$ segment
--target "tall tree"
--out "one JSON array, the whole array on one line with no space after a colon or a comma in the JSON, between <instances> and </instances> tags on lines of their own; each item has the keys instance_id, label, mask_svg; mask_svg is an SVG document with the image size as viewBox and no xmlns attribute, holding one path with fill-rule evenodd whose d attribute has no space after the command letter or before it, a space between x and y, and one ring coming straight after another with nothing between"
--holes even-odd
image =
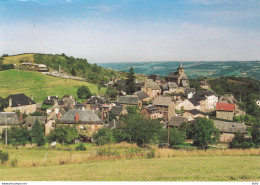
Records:
<instances>
[{"instance_id":1,"label":"tall tree","mask_svg":"<svg viewBox=\"0 0 260 185\"><path fill-rule=\"evenodd\" d=\"M76 72L74 66L71 71L71 75L76 76Z\"/></svg>"},{"instance_id":2,"label":"tall tree","mask_svg":"<svg viewBox=\"0 0 260 185\"><path fill-rule=\"evenodd\" d=\"M4 110L4 108L8 107L8 103L7 102L4 98L0 97L0 112L3 112Z\"/></svg>"},{"instance_id":3,"label":"tall tree","mask_svg":"<svg viewBox=\"0 0 260 185\"><path fill-rule=\"evenodd\" d=\"M84 86L80 86L77 91L78 98L83 99L87 99L91 98L92 94L88 87L83 85Z\"/></svg>"},{"instance_id":4,"label":"tall tree","mask_svg":"<svg viewBox=\"0 0 260 185\"><path fill-rule=\"evenodd\" d=\"M136 92L135 80L135 76L134 71L132 67L132 65L129 71L128 76L128 77L126 81L126 93L130 95L131 95L135 92Z\"/></svg>"},{"instance_id":5,"label":"tall tree","mask_svg":"<svg viewBox=\"0 0 260 185\"><path fill-rule=\"evenodd\" d=\"M40 123L38 119L37 118L31 130L31 134L32 142L36 144L38 145L36 146L41 146L45 144L45 140L44 135L45 135L44 130L44 128Z\"/></svg>"},{"instance_id":6,"label":"tall tree","mask_svg":"<svg viewBox=\"0 0 260 185\"><path fill-rule=\"evenodd\" d=\"M193 133L193 144L199 148L197 149L202 149L206 150L207 149L209 144L216 144L219 138L219 131L214 125L214 124L213 120L205 118L199 118L194 122Z\"/></svg>"}]
</instances>

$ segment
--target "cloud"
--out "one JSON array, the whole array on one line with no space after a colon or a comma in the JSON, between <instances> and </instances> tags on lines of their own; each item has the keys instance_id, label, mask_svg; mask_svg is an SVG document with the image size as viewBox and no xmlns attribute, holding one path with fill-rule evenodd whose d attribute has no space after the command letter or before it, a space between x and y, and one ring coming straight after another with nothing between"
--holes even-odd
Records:
<instances>
[{"instance_id":1,"label":"cloud","mask_svg":"<svg viewBox=\"0 0 260 185\"><path fill-rule=\"evenodd\" d=\"M207 5L214 4L218 4L223 3L230 2L230 0L189 0L188 3L201 4Z\"/></svg>"}]
</instances>

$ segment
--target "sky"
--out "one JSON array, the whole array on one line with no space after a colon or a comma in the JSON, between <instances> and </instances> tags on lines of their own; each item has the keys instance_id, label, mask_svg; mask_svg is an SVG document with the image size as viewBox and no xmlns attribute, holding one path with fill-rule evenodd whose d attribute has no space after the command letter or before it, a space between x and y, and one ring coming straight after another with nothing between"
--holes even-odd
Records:
<instances>
[{"instance_id":1,"label":"sky","mask_svg":"<svg viewBox=\"0 0 260 185\"><path fill-rule=\"evenodd\" d=\"M64 53L69 56L88 59L90 63L121 62L166 61L198 61L237 60L241 61L252 60L260 60L260 0L137 0L0 0L0 54L39 53L59 54Z\"/></svg>"}]
</instances>

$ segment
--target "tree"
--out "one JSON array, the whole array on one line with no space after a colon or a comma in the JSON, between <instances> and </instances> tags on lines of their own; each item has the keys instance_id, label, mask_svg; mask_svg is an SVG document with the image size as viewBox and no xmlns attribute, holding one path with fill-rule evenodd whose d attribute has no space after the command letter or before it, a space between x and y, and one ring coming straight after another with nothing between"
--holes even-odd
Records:
<instances>
[{"instance_id":1,"label":"tree","mask_svg":"<svg viewBox=\"0 0 260 185\"><path fill-rule=\"evenodd\" d=\"M0 112L3 112L5 110L3 109L8 107L8 103L4 98L0 97Z\"/></svg>"},{"instance_id":2,"label":"tree","mask_svg":"<svg viewBox=\"0 0 260 185\"><path fill-rule=\"evenodd\" d=\"M260 144L260 120L258 120L258 122L253 125L253 129L251 134L252 138L252 142L253 141L255 145L259 146Z\"/></svg>"},{"instance_id":3,"label":"tree","mask_svg":"<svg viewBox=\"0 0 260 185\"><path fill-rule=\"evenodd\" d=\"M136 143L139 145L145 145L149 143L158 143L159 141L159 136L162 128L162 124L157 120L153 120L144 118L144 117L139 114L127 114L120 118L120 124L117 128L122 131L122 133L124 136L124 140L131 143Z\"/></svg>"},{"instance_id":4,"label":"tree","mask_svg":"<svg viewBox=\"0 0 260 185\"><path fill-rule=\"evenodd\" d=\"M88 87L84 85L82 86L80 86L77 91L77 94L78 98L83 99L87 99L91 98L92 94Z\"/></svg>"},{"instance_id":5,"label":"tree","mask_svg":"<svg viewBox=\"0 0 260 185\"><path fill-rule=\"evenodd\" d=\"M251 138L245 138L244 134L236 133L235 137L233 139L229 144L229 148L240 148L244 149L251 148L255 146L254 143L253 143Z\"/></svg>"},{"instance_id":6,"label":"tree","mask_svg":"<svg viewBox=\"0 0 260 185\"><path fill-rule=\"evenodd\" d=\"M1 164L4 164L4 162L8 161L9 158L9 154L6 152L4 152L0 150L0 156Z\"/></svg>"},{"instance_id":7,"label":"tree","mask_svg":"<svg viewBox=\"0 0 260 185\"><path fill-rule=\"evenodd\" d=\"M174 128L169 130L169 143L172 147L172 145L176 145L183 144L185 142L186 138L185 132L184 132L177 128ZM167 143L168 141L168 129L163 129L160 134L160 143Z\"/></svg>"},{"instance_id":8,"label":"tree","mask_svg":"<svg viewBox=\"0 0 260 185\"><path fill-rule=\"evenodd\" d=\"M94 134L93 138L94 142L98 145L103 145L111 143L114 143L115 141L112 130L111 130L104 128L105 129L101 129L96 133Z\"/></svg>"},{"instance_id":9,"label":"tree","mask_svg":"<svg viewBox=\"0 0 260 185\"><path fill-rule=\"evenodd\" d=\"M31 130L31 138L33 143L37 144L37 146L41 146L45 144L45 140L44 135L45 135L44 130L44 128L40 123L38 119L37 118Z\"/></svg>"},{"instance_id":10,"label":"tree","mask_svg":"<svg viewBox=\"0 0 260 185\"><path fill-rule=\"evenodd\" d=\"M8 144L12 144L13 146L24 145L30 141L30 136L29 132L26 127L23 126L23 127L14 126L7 130L7 139ZM5 144L5 134L6 132L2 132L1 136L3 144L4 142Z\"/></svg>"},{"instance_id":11,"label":"tree","mask_svg":"<svg viewBox=\"0 0 260 185\"><path fill-rule=\"evenodd\" d=\"M76 72L74 68L74 66L71 71L71 75L76 76Z\"/></svg>"},{"instance_id":12,"label":"tree","mask_svg":"<svg viewBox=\"0 0 260 185\"><path fill-rule=\"evenodd\" d=\"M214 124L213 120L205 118L199 118L194 122L193 133L193 144L199 148L197 149L202 149L206 150L207 149L209 144L216 144L219 138L219 131L214 125Z\"/></svg>"},{"instance_id":13,"label":"tree","mask_svg":"<svg viewBox=\"0 0 260 185\"><path fill-rule=\"evenodd\" d=\"M49 143L50 142L56 141L61 144L72 144L75 140L79 138L79 134L78 134L76 129L75 127L65 126L61 125L61 126L56 127L50 134L47 139L48 139Z\"/></svg>"},{"instance_id":14,"label":"tree","mask_svg":"<svg viewBox=\"0 0 260 185\"><path fill-rule=\"evenodd\" d=\"M126 81L126 93L130 95L131 95L135 92L136 92L135 80L134 71L131 65L130 71L129 69L128 77Z\"/></svg>"},{"instance_id":15,"label":"tree","mask_svg":"<svg viewBox=\"0 0 260 185\"><path fill-rule=\"evenodd\" d=\"M112 89L108 88L106 92L107 96L111 98L112 99L116 99L118 95L118 94L117 90Z\"/></svg>"}]
</instances>

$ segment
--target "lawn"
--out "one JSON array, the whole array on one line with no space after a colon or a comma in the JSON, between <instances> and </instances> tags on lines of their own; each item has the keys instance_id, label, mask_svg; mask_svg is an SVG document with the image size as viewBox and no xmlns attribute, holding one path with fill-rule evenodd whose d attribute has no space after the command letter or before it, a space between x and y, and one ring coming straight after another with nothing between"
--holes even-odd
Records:
<instances>
[{"instance_id":1,"label":"lawn","mask_svg":"<svg viewBox=\"0 0 260 185\"><path fill-rule=\"evenodd\" d=\"M98 85L94 84L91 84L87 82L60 78L48 76L37 72L25 71L19 71L19 75L17 70L7 70L0 72L0 96L4 98L11 94L25 93L29 97L33 95L35 102L42 103L44 99L48 96L59 95L57 96L61 97L66 94L71 94L77 98L76 92L79 86L84 85L88 86L92 93L99 94L98 89ZM104 94L106 89L102 87L100 93Z\"/></svg>"},{"instance_id":2,"label":"lawn","mask_svg":"<svg viewBox=\"0 0 260 185\"><path fill-rule=\"evenodd\" d=\"M9 160L6 165L0 166L0 179L3 181L260 181L260 149L240 150L219 150L197 151L187 151L164 149L155 149L155 158L147 158L146 155L140 156L136 156L132 158L116 158L112 156L95 156L95 151L101 148L122 150L124 148L136 148L137 146L126 144L119 144L117 145L110 145L102 147L88 145L86 151L74 151L75 146L63 147L59 149L50 149L47 147L43 149L35 148L23 148L16 149L11 147L8 149L0 148L4 151L8 151L9 155ZM11 167L10 161L17 158L18 162L18 167ZM64 151L64 149L68 150L70 147L71 151ZM142 148L140 152L145 152ZM46 161L44 160L47 152Z\"/></svg>"},{"instance_id":3,"label":"lawn","mask_svg":"<svg viewBox=\"0 0 260 185\"><path fill-rule=\"evenodd\" d=\"M20 55L16 55L12 56L4 57L4 62L2 63L7 64L16 64L20 65L21 64L20 61L22 60L26 62L34 62L34 57L33 59L34 54L22 54Z\"/></svg>"}]
</instances>

